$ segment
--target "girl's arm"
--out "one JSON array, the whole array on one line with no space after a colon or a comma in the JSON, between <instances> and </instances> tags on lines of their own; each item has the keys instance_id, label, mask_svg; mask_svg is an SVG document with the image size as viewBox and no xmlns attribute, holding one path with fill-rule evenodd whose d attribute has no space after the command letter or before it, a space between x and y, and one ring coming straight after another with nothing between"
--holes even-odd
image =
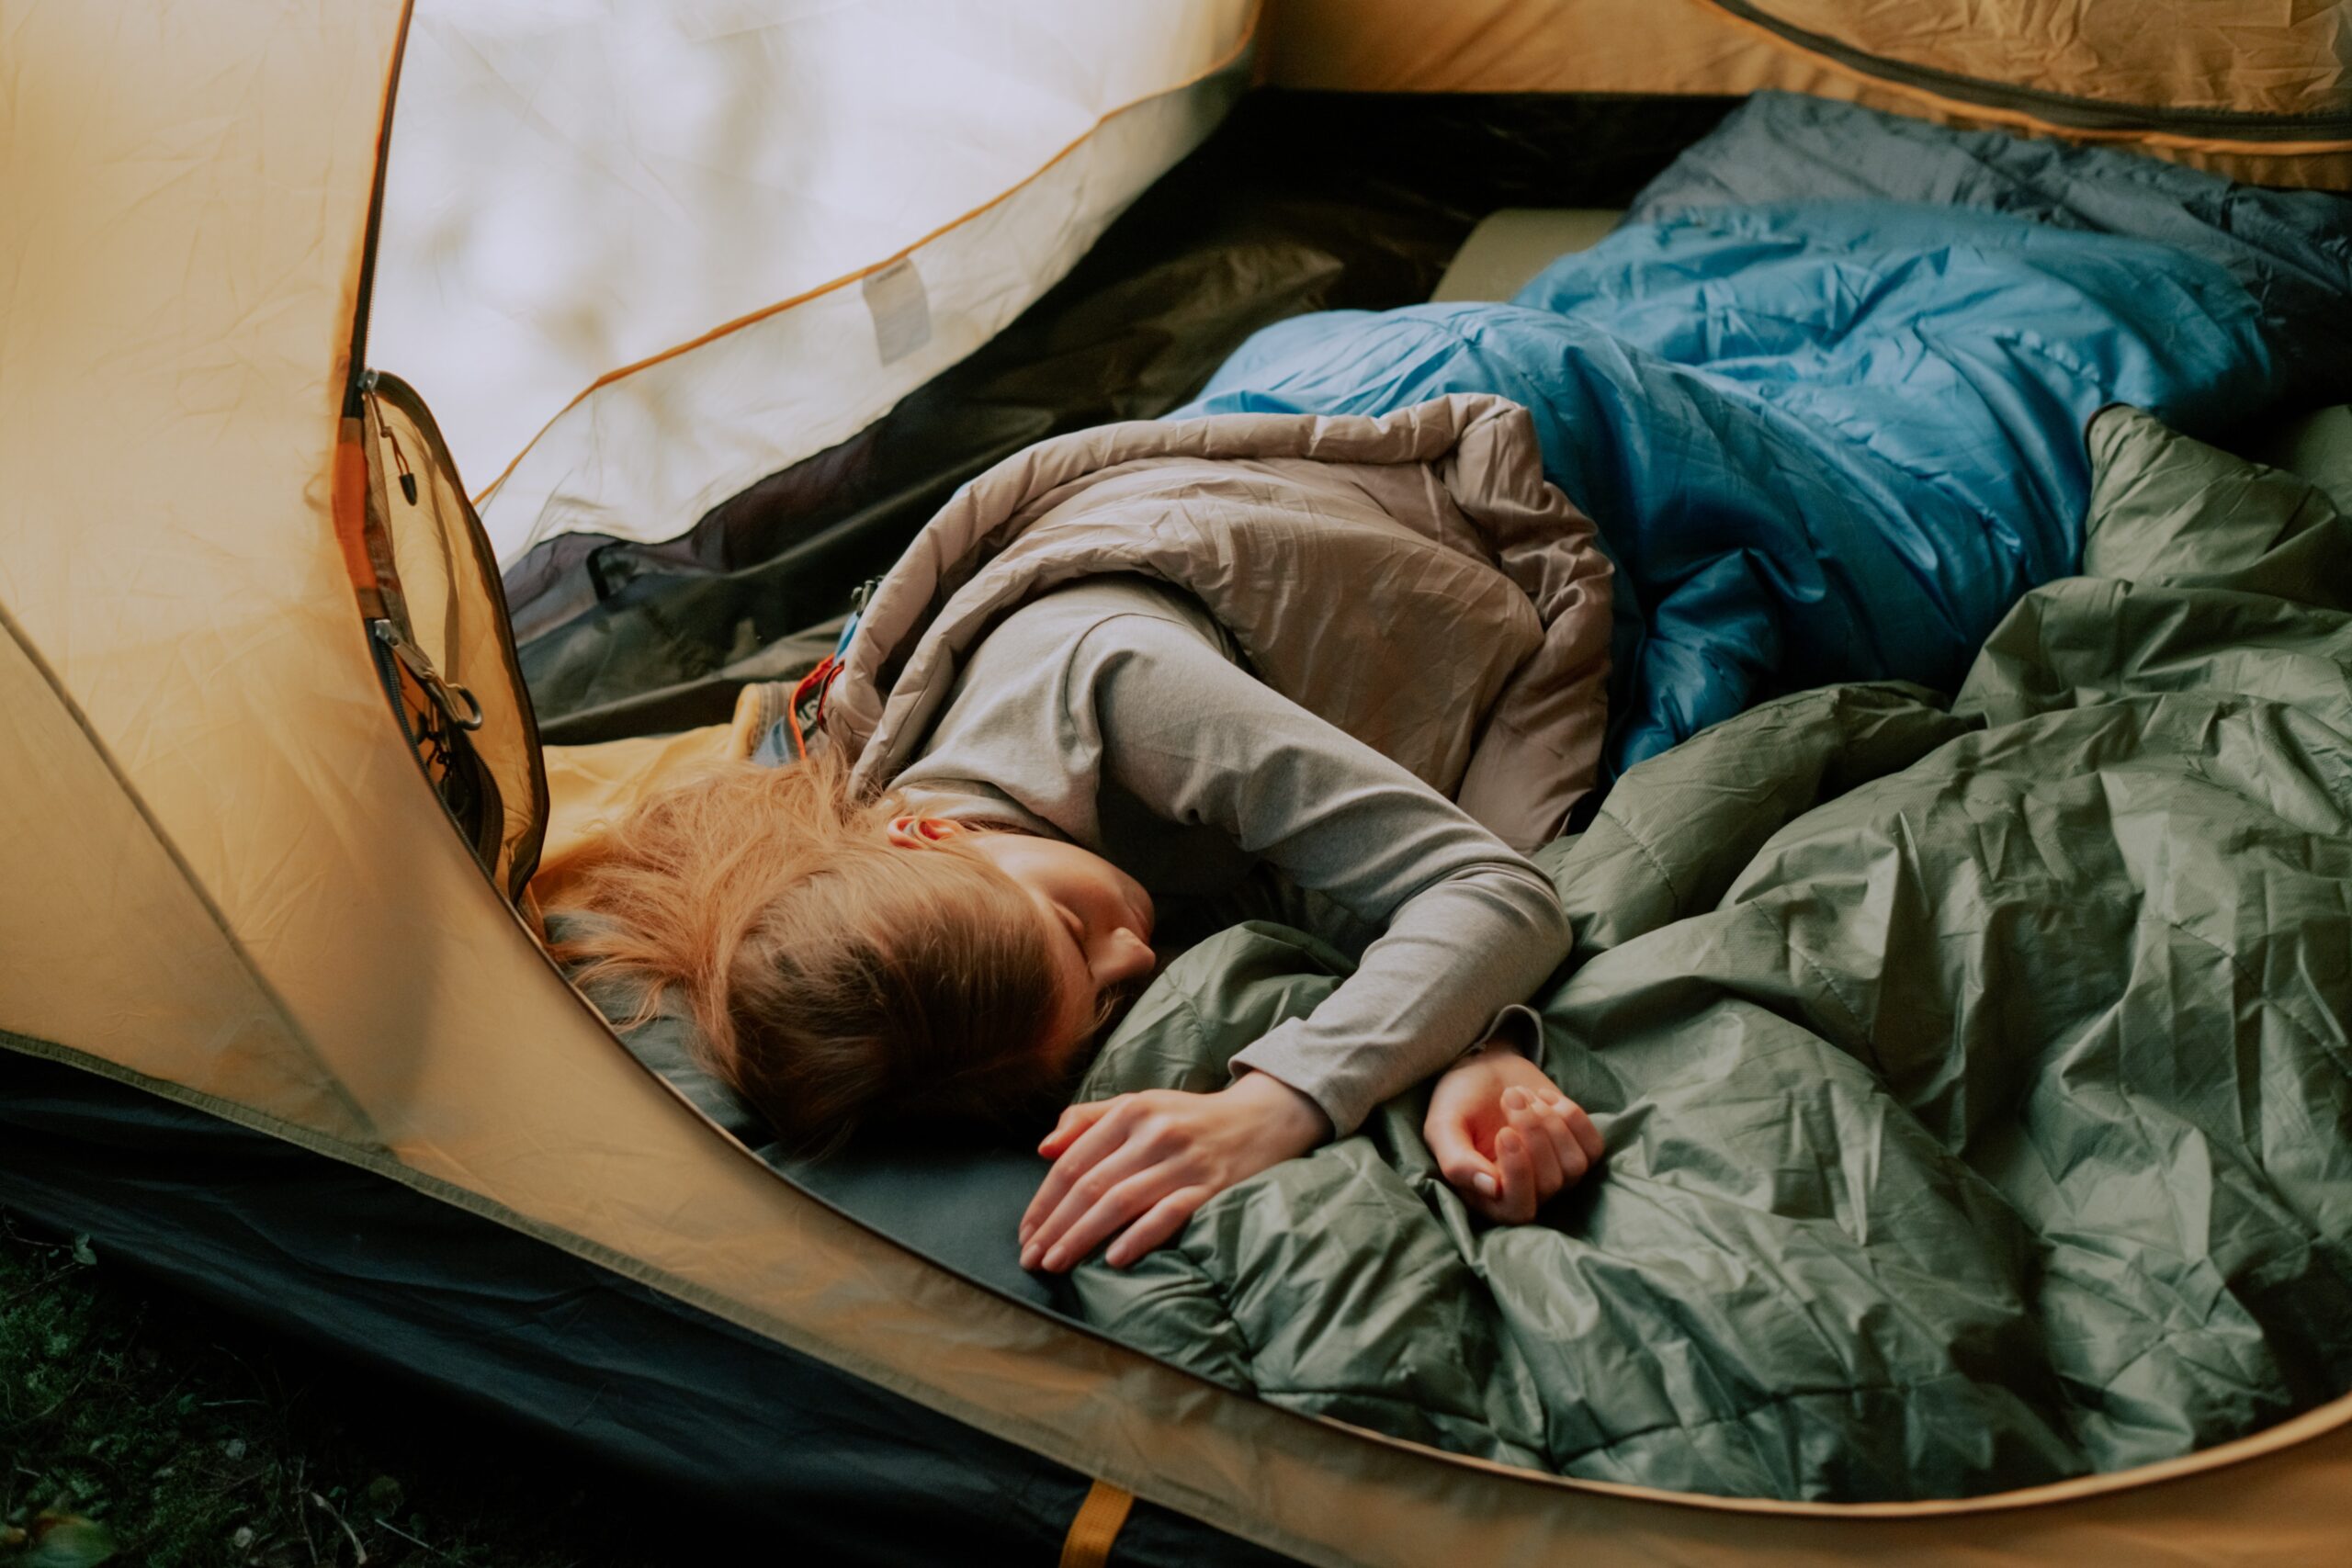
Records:
<instances>
[{"instance_id":1,"label":"girl's arm","mask_svg":"<svg viewBox=\"0 0 2352 1568\"><path fill-rule=\"evenodd\" d=\"M1385 931L1365 949L1358 969L1306 1018L1286 1021L1235 1056L1236 1084L1212 1096L1148 1095L1072 1108L1040 1150L1057 1161L1022 1224L1025 1264L1066 1268L1114 1235L1113 1258L1123 1262L1177 1233L1208 1195L1333 1134L1350 1134L1379 1102L1442 1069L1491 1032L1501 1012L1529 997L1569 952L1569 928L1548 882L1532 865L1403 768L1265 686L1182 627L1135 615L1096 628L1101 656L1075 660L1074 729L1098 747L1100 773L1166 819L1219 827L1243 848ZM1474 1133L1471 1165L1455 1150L1447 1173L1461 1172L1465 1196L1494 1218L1525 1206L1520 1194L1542 1185L1541 1151L1530 1148L1525 1184L1499 1145L1477 1154ZM1514 1087L1491 1071L1466 1078L1455 1098ZM1287 1088L1288 1100L1249 1080L1263 1077ZM1476 1188L1482 1172L1498 1186L1492 1200ZM1322 1113L1310 1123L1297 1114L1300 1099Z\"/></svg>"},{"instance_id":2,"label":"girl's arm","mask_svg":"<svg viewBox=\"0 0 2352 1568\"><path fill-rule=\"evenodd\" d=\"M1571 931L1546 876L1408 771L1290 701L1175 626L1123 618L1090 684L1104 776L1161 818L1218 828L1246 851L1380 930L1353 973L1308 1017L1286 1021L1236 1055L1234 1068L1266 1072L1315 1100L1340 1135L1352 1132L1378 1103L1434 1074L1495 1032L1503 1011L1525 1001L1569 953Z\"/></svg>"}]
</instances>

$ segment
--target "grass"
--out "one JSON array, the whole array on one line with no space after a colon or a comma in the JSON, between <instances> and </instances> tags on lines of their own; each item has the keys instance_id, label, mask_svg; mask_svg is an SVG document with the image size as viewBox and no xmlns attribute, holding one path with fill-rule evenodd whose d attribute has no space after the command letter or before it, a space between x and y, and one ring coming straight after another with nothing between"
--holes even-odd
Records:
<instances>
[{"instance_id":1,"label":"grass","mask_svg":"<svg viewBox=\"0 0 2352 1568\"><path fill-rule=\"evenodd\" d=\"M149 1282L72 1239L45 1236L0 1216L0 1568L85 1568L100 1562L147 1568L622 1568L752 1557L731 1540L737 1528L647 1493L642 1485L315 1352L273 1343L253 1327ZM782 1544L770 1536L756 1555L774 1558Z\"/></svg>"}]
</instances>

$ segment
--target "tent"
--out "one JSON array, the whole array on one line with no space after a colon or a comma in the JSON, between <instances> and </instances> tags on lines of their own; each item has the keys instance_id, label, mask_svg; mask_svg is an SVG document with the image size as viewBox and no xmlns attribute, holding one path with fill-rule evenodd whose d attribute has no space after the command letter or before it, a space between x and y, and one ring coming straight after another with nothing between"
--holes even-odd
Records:
<instances>
[{"instance_id":1,"label":"tent","mask_svg":"<svg viewBox=\"0 0 2352 1568\"><path fill-rule=\"evenodd\" d=\"M1353 92L1642 95L1637 104L1789 85L1971 122L2111 141L2278 183L2352 186L2344 12L2175 0L2161 8L2021 3L1962 30L1931 6L1842 7L1788 0L1487 0L1478 6L1155 4L789 6L247 5L165 11L20 0L7 6L0 424L0 1199L258 1316L380 1359L665 1479L718 1489L810 1540L879 1557L1178 1562L1276 1552L1313 1562L1747 1561L2321 1561L2352 1527L2352 1395L2257 1436L2171 1463L2014 1495L1899 1506L1762 1505L1579 1483L1475 1461L1281 1410L1197 1379L938 1266L772 1173L634 1060L547 959L517 902L548 824L534 721L493 559L574 571L563 540L682 541L766 476L811 472L1011 330L1135 196L1197 143L1251 81ZM712 146L774 161L709 166Z\"/></svg>"}]
</instances>

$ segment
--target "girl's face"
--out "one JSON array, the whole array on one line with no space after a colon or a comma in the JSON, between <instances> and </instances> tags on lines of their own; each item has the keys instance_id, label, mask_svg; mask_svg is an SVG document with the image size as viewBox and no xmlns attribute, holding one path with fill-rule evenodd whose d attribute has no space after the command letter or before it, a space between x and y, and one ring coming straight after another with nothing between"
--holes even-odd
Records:
<instances>
[{"instance_id":1,"label":"girl's face","mask_svg":"<svg viewBox=\"0 0 2352 1568\"><path fill-rule=\"evenodd\" d=\"M1071 1066L1108 1012L1142 987L1153 971L1156 957L1148 944L1154 919L1153 901L1140 884L1102 857L1072 843L1012 832L974 830L944 819L901 817L888 826L892 843L916 848L954 835L1021 886L1035 907L1061 976L1062 1011L1044 1048L1057 1067Z\"/></svg>"}]
</instances>

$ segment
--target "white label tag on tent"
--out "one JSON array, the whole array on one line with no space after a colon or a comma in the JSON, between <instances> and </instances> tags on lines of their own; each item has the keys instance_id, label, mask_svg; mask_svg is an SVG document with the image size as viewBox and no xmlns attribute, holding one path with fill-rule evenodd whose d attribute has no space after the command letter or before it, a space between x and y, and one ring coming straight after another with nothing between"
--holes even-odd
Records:
<instances>
[{"instance_id":1,"label":"white label tag on tent","mask_svg":"<svg viewBox=\"0 0 2352 1568\"><path fill-rule=\"evenodd\" d=\"M863 278L864 298L872 316L880 362L886 366L922 347L932 337L932 324L926 290L911 257L906 257Z\"/></svg>"}]
</instances>

